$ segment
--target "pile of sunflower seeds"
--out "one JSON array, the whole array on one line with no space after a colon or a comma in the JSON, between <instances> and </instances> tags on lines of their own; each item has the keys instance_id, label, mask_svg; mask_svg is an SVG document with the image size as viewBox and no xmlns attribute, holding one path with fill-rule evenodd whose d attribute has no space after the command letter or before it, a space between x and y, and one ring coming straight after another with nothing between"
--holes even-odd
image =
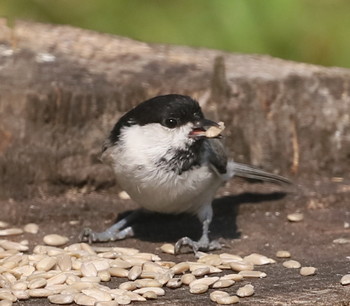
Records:
<instances>
[{"instance_id":1,"label":"pile of sunflower seeds","mask_svg":"<svg viewBox=\"0 0 350 306\"><path fill-rule=\"evenodd\" d=\"M256 266L275 263L275 260L259 254L254 253L244 257L228 253L216 254L208 254L199 252L197 260L181 262L163 261L157 254L141 252L133 248L109 247L101 247L91 246L85 243L77 243L61 247L68 242L68 238L53 234L45 236L43 240L44 244L35 246L32 253L29 253L28 241L16 242L5 239L0 240L0 306L11 305L16 301L34 298L46 298L53 304L69 304L74 302L79 305L111 306L120 304L125 305L135 301L144 301L158 298L166 294L164 288L175 289L186 286L191 294L202 294L210 291L209 297L211 301L221 304L233 304L238 303L240 298L245 298L254 295L254 286L250 284L238 286L234 294L224 291L243 279L262 278L267 277L266 273L256 270ZM317 269L311 267L302 267L300 271L301 275L314 275ZM108 282L113 278L120 278L119 288L111 288L103 284ZM36 234L39 228L33 224L24 226L23 230ZM173 254L175 246L166 244L161 247L162 252ZM275 256L283 258L291 257L288 251L279 251ZM300 268L296 261L283 266L291 268ZM5 233L9 235L19 233L21 229L14 230L10 228Z\"/></svg>"}]
</instances>

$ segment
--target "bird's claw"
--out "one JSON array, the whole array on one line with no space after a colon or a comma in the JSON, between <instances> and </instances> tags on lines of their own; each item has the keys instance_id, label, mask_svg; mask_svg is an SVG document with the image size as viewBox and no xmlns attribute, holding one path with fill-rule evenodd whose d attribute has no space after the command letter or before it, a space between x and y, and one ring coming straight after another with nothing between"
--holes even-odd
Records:
<instances>
[{"instance_id":1,"label":"bird's claw","mask_svg":"<svg viewBox=\"0 0 350 306\"><path fill-rule=\"evenodd\" d=\"M96 232L95 232L90 228L84 228L81 232L79 236L79 240L83 242L88 242L90 245L93 241L94 243L97 239L96 238Z\"/></svg>"},{"instance_id":2,"label":"bird's claw","mask_svg":"<svg viewBox=\"0 0 350 306\"><path fill-rule=\"evenodd\" d=\"M181 250L184 246L187 246L192 249L192 250L195 254L199 251L210 251L214 250L221 249L221 244L216 240L210 241L207 239L200 239L199 241L195 241L188 237L185 237L181 238L176 242L174 250L175 254L179 254Z\"/></svg>"}]
</instances>

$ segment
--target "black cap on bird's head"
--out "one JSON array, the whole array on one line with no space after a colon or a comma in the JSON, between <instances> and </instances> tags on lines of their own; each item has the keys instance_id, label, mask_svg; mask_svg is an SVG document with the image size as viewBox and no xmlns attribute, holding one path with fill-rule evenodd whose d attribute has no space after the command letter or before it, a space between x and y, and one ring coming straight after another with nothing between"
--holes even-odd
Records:
<instances>
[{"instance_id":1,"label":"black cap on bird's head","mask_svg":"<svg viewBox=\"0 0 350 306\"><path fill-rule=\"evenodd\" d=\"M189 133L189 137L194 138L201 138L206 137L205 131L212 126L218 126L217 123L204 118L201 108L197 101L188 96L173 94L168 95L158 96L143 102L122 116L111 132L110 139L112 143L117 141L119 137L121 129L126 126L131 126L136 124L142 126L154 123L158 123L163 126L172 129L182 126L190 122L193 123L193 130Z\"/></svg>"}]
</instances>

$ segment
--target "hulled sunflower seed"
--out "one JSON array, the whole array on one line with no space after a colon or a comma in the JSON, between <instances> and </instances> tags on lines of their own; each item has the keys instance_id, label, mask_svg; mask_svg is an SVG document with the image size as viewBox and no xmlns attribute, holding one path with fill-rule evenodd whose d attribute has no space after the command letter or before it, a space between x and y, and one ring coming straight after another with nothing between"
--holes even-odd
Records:
<instances>
[{"instance_id":1,"label":"hulled sunflower seed","mask_svg":"<svg viewBox=\"0 0 350 306\"><path fill-rule=\"evenodd\" d=\"M298 261L294 260L290 260L283 262L283 266L287 268L296 269L300 268L301 266L301 265Z\"/></svg>"},{"instance_id":2,"label":"hulled sunflower seed","mask_svg":"<svg viewBox=\"0 0 350 306\"><path fill-rule=\"evenodd\" d=\"M168 288L175 289L181 287L182 283L181 278L173 278L169 280L166 285Z\"/></svg>"},{"instance_id":3,"label":"hulled sunflower seed","mask_svg":"<svg viewBox=\"0 0 350 306\"><path fill-rule=\"evenodd\" d=\"M237 291L237 296L242 297L248 297L253 295L254 293L254 286L250 284L248 284L244 286L239 288Z\"/></svg>"},{"instance_id":4,"label":"hulled sunflower seed","mask_svg":"<svg viewBox=\"0 0 350 306\"><path fill-rule=\"evenodd\" d=\"M166 243L168 244L163 244L160 248L162 252L169 254L175 254L174 245L170 244Z\"/></svg>"},{"instance_id":5,"label":"hulled sunflower seed","mask_svg":"<svg viewBox=\"0 0 350 306\"><path fill-rule=\"evenodd\" d=\"M241 271L240 270L239 275L241 275L245 278L263 278L267 276L268 275L264 272L258 271Z\"/></svg>"},{"instance_id":6,"label":"hulled sunflower seed","mask_svg":"<svg viewBox=\"0 0 350 306\"><path fill-rule=\"evenodd\" d=\"M110 301L112 300L112 296L108 293L104 291L100 290L96 288L91 288L87 289L83 289L82 292L88 296L92 297L98 301L102 301L107 302L105 301Z\"/></svg>"},{"instance_id":7,"label":"hulled sunflower seed","mask_svg":"<svg viewBox=\"0 0 350 306\"><path fill-rule=\"evenodd\" d=\"M162 296L166 294L165 293L164 289L163 289L159 287L143 287L145 288L140 288L133 291L135 293L143 295L144 293L148 291L152 291L156 293L158 296Z\"/></svg>"},{"instance_id":8,"label":"hulled sunflower seed","mask_svg":"<svg viewBox=\"0 0 350 306\"><path fill-rule=\"evenodd\" d=\"M345 285L349 285L350 283L350 274L347 274L343 276L342 277L340 281L341 284L345 286Z\"/></svg>"},{"instance_id":9,"label":"hulled sunflower seed","mask_svg":"<svg viewBox=\"0 0 350 306\"><path fill-rule=\"evenodd\" d=\"M0 230L0 236L6 236L19 235L23 233L23 230L19 228L6 228L8 229Z\"/></svg>"},{"instance_id":10,"label":"hulled sunflower seed","mask_svg":"<svg viewBox=\"0 0 350 306\"><path fill-rule=\"evenodd\" d=\"M315 274L316 272L316 268L314 267L302 267L300 270L300 274L303 276L310 276Z\"/></svg>"},{"instance_id":11,"label":"hulled sunflower seed","mask_svg":"<svg viewBox=\"0 0 350 306\"><path fill-rule=\"evenodd\" d=\"M60 235L54 234L51 234L44 236L43 241L46 244L52 246L61 246L65 244L69 241L68 237L67 237Z\"/></svg>"},{"instance_id":12,"label":"hulled sunflower seed","mask_svg":"<svg viewBox=\"0 0 350 306\"><path fill-rule=\"evenodd\" d=\"M220 297L217 297L216 303L223 305L227 305L239 303L239 298L236 296L222 296L224 297L218 296Z\"/></svg>"},{"instance_id":13,"label":"hulled sunflower seed","mask_svg":"<svg viewBox=\"0 0 350 306\"><path fill-rule=\"evenodd\" d=\"M137 266L134 266L129 270L127 278L132 281L136 279L141 275L142 271L142 270L141 266L135 265Z\"/></svg>"},{"instance_id":14,"label":"hulled sunflower seed","mask_svg":"<svg viewBox=\"0 0 350 306\"><path fill-rule=\"evenodd\" d=\"M237 272L244 271L252 271L254 269L254 265L253 264L242 261L233 261L229 263L229 264L232 270Z\"/></svg>"},{"instance_id":15,"label":"hulled sunflower seed","mask_svg":"<svg viewBox=\"0 0 350 306\"><path fill-rule=\"evenodd\" d=\"M287 219L291 222L299 222L303 220L304 219L304 215L302 213L298 213L298 212L296 213L292 213L287 215Z\"/></svg>"},{"instance_id":16,"label":"hulled sunflower seed","mask_svg":"<svg viewBox=\"0 0 350 306\"><path fill-rule=\"evenodd\" d=\"M46 257L36 263L36 268L37 270L46 271L50 270L52 268L56 265L57 261L57 259L53 257Z\"/></svg>"},{"instance_id":17,"label":"hulled sunflower seed","mask_svg":"<svg viewBox=\"0 0 350 306\"><path fill-rule=\"evenodd\" d=\"M188 271L190 267L188 263L186 262L182 262L180 263L179 263L175 265L171 268L171 271L175 272L173 273L176 274L181 274Z\"/></svg>"},{"instance_id":18,"label":"hulled sunflower seed","mask_svg":"<svg viewBox=\"0 0 350 306\"><path fill-rule=\"evenodd\" d=\"M108 269L108 270L111 275L112 276L126 278L128 277L128 272L129 274L128 270L121 268L116 267L112 267Z\"/></svg>"},{"instance_id":19,"label":"hulled sunflower seed","mask_svg":"<svg viewBox=\"0 0 350 306\"><path fill-rule=\"evenodd\" d=\"M146 291L146 292L142 294L142 298L143 297L146 299L157 299L158 296L157 295L154 291Z\"/></svg>"},{"instance_id":20,"label":"hulled sunflower seed","mask_svg":"<svg viewBox=\"0 0 350 306\"><path fill-rule=\"evenodd\" d=\"M226 288L232 286L235 282L234 280L226 279L221 280L221 279L219 280L212 285L212 288L217 289L222 288Z\"/></svg>"},{"instance_id":21,"label":"hulled sunflower seed","mask_svg":"<svg viewBox=\"0 0 350 306\"><path fill-rule=\"evenodd\" d=\"M58 304L60 305L69 304L73 303L74 299L74 295L70 294L55 294L57 295L52 295L48 296L48 300L53 304Z\"/></svg>"},{"instance_id":22,"label":"hulled sunflower seed","mask_svg":"<svg viewBox=\"0 0 350 306\"><path fill-rule=\"evenodd\" d=\"M291 257L291 253L289 251L281 250L276 252L276 257L281 258L287 258Z\"/></svg>"},{"instance_id":23,"label":"hulled sunflower seed","mask_svg":"<svg viewBox=\"0 0 350 306\"><path fill-rule=\"evenodd\" d=\"M194 286L200 285L201 284L205 284L206 286L210 286L219 280L219 277L203 277L205 278L196 279L189 283L190 288Z\"/></svg>"},{"instance_id":24,"label":"hulled sunflower seed","mask_svg":"<svg viewBox=\"0 0 350 306\"><path fill-rule=\"evenodd\" d=\"M195 294L201 294L207 292L209 288L209 286L203 283L198 283L200 284L197 284L190 286L190 293Z\"/></svg>"},{"instance_id":25,"label":"hulled sunflower seed","mask_svg":"<svg viewBox=\"0 0 350 306\"><path fill-rule=\"evenodd\" d=\"M94 306L97 301L95 298L88 296L82 293L78 293L80 294L75 295L74 300L75 303L79 305L90 306Z\"/></svg>"},{"instance_id":26,"label":"hulled sunflower seed","mask_svg":"<svg viewBox=\"0 0 350 306\"><path fill-rule=\"evenodd\" d=\"M37 234L39 230L39 226L37 224L33 223L30 223L26 224L23 228L23 229L25 232L33 234Z\"/></svg>"},{"instance_id":27,"label":"hulled sunflower seed","mask_svg":"<svg viewBox=\"0 0 350 306\"><path fill-rule=\"evenodd\" d=\"M182 283L186 285L188 285L197 278L192 274L184 274L181 278Z\"/></svg>"},{"instance_id":28,"label":"hulled sunflower seed","mask_svg":"<svg viewBox=\"0 0 350 306\"><path fill-rule=\"evenodd\" d=\"M230 294L224 291L217 290L215 291L214 291L210 293L210 297L211 301L216 302L218 297L228 297L229 295Z\"/></svg>"},{"instance_id":29,"label":"hulled sunflower seed","mask_svg":"<svg viewBox=\"0 0 350 306\"><path fill-rule=\"evenodd\" d=\"M254 253L253 253L249 255L244 257L243 260L246 262L250 263L254 265L264 265L268 264L275 263L275 260L272 259L260 254Z\"/></svg>"}]
</instances>

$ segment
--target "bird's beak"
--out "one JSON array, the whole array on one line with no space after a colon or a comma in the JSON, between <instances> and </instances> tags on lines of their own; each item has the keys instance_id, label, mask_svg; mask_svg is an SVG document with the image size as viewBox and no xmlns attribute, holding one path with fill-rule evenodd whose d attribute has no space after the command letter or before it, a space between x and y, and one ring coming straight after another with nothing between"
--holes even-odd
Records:
<instances>
[{"instance_id":1,"label":"bird's beak","mask_svg":"<svg viewBox=\"0 0 350 306\"><path fill-rule=\"evenodd\" d=\"M195 122L192 130L189 134L189 137L194 138L220 138L222 137L220 133L224 128L223 123L218 123L204 118L200 120L196 122Z\"/></svg>"}]
</instances>

